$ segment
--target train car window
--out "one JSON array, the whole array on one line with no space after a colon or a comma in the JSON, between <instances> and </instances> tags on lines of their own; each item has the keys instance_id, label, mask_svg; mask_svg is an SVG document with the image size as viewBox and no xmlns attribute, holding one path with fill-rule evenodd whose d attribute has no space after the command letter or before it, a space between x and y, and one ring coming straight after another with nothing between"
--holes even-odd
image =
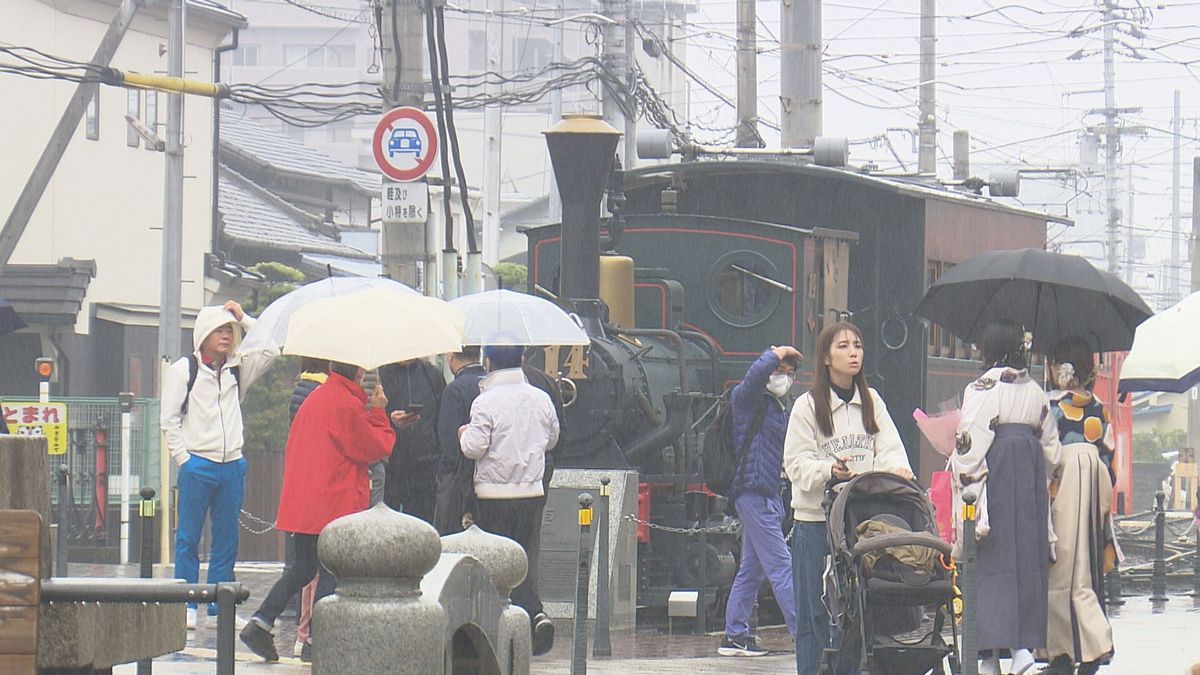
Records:
<instances>
[{"instance_id":1,"label":"train car window","mask_svg":"<svg viewBox=\"0 0 1200 675\"><path fill-rule=\"evenodd\" d=\"M772 315L779 303L780 289L780 274L775 265L763 255L754 251L742 250L728 253L717 260L710 270L706 283L708 304L716 316L726 323L738 327L751 327L763 322Z\"/></svg>"}]
</instances>

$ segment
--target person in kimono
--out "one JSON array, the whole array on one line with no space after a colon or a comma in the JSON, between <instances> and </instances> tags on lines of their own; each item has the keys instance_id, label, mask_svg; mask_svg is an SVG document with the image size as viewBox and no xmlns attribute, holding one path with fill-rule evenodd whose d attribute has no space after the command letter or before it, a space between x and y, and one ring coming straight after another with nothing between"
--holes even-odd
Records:
<instances>
[{"instance_id":1,"label":"person in kimono","mask_svg":"<svg viewBox=\"0 0 1200 675\"><path fill-rule=\"evenodd\" d=\"M955 526L961 528L962 495L969 493L976 497L978 640L981 675L1000 674L998 649L1010 649L1013 661L1007 672L1021 675L1034 666L1033 651L1046 645L1048 580L1051 555L1048 480L1059 464L1060 445L1055 417L1050 413L1048 396L1028 374L1024 331L1011 321L998 321L986 327L979 344L987 371L966 387L954 454L951 459L955 491ZM963 540L959 529L958 547Z\"/></svg>"},{"instance_id":2,"label":"person in kimono","mask_svg":"<svg viewBox=\"0 0 1200 675\"><path fill-rule=\"evenodd\" d=\"M1073 336L1061 340L1053 349L1049 372L1056 389L1050 395L1050 410L1056 421L1062 452L1058 481L1051 485L1053 526L1057 537L1055 562L1050 566L1048 604L1049 609L1046 654L1051 666L1041 672L1050 675L1093 675L1114 653L1112 630L1106 616L1102 578L1116 561L1116 544L1112 528L1111 511L1115 473L1112 467L1114 442L1107 412L1092 391L1095 375L1093 351L1084 339Z\"/></svg>"}]
</instances>

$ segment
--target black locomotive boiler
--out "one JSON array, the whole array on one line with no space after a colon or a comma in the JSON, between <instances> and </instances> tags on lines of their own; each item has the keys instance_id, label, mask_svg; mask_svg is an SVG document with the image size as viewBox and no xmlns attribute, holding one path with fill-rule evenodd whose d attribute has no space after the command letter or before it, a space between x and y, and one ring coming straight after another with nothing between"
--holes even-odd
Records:
<instances>
[{"instance_id":1,"label":"black locomotive boiler","mask_svg":"<svg viewBox=\"0 0 1200 675\"><path fill-rule=\"evenodd\" d=\"M557 462L562 467L635 469L640 473L638 518L655 526L638 526L638 607L662 610L671 591L704 587L708 616L720 609L736 568L738 529L723 499L702 481L705 439L719 393L742 378L750 363L770 344L793 344L807 355L823 325L848 317L864 330L869 382L883 394L920 475L940 466L923 449L910 412L961 391L979 367L952 337L936 334L910 313L938 271L985 249L1044 246L1047 217L945 189L865 175L854 171L780 161L689 161L611 173L617 132L595 119L573 116L546 133L563 207L562 224L527 229L530 291L555 298L578 313L593 339L589 348L548 348L532 355L550 372L558 372L573 400ZM800 375L797 393L812 382L808 366ZM599 218L607 185L610 219ZM704 537L678 531L698 528L708 532Z\"/></svg>"}]
</instances>

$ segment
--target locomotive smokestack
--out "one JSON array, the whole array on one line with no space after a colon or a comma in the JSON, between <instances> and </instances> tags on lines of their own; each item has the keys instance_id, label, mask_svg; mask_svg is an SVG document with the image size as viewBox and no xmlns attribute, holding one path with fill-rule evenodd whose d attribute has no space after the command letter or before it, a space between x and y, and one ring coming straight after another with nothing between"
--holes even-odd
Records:
<instances>
[{"instance_id":1,"label":"locomotive smokestack","mask_svg":"<svg viewBox=\"0 0 1200 675\"><path fill-rule=\"evenodd\" d=\"M562 120L544 132L562 205L560 275L559 297L573 301L599 299L600 203L606 187L620 133L596 115L564 115ZM578 311L583 318L598 318L594 303L575 303Z\"/></svg>"}]
</instances>

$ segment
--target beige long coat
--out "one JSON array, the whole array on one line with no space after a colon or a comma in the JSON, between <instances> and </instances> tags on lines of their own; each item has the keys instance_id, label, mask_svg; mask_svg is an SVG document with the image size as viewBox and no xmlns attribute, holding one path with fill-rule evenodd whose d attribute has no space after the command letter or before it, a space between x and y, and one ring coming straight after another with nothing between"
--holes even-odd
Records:
<instances>
[{"instance_id":1,"label":"beige long coat","mask_svg":"<svg viewBox=\"0 0 1200 675\"><path fill-rule=\"evenodd\" d=\"M1062 446L1061 482L1051 508L1054 529L1057 535L1057 561L1051 565L1049 573L1048 632L1046 653L1051 657L1067 654L1076 662L1088 662L1113 652L1112 632L1102 602L1103 555L1110 524L1113 489L1109 475L1092 443L1070 443Z\"/></svg>"}]
</instances>

